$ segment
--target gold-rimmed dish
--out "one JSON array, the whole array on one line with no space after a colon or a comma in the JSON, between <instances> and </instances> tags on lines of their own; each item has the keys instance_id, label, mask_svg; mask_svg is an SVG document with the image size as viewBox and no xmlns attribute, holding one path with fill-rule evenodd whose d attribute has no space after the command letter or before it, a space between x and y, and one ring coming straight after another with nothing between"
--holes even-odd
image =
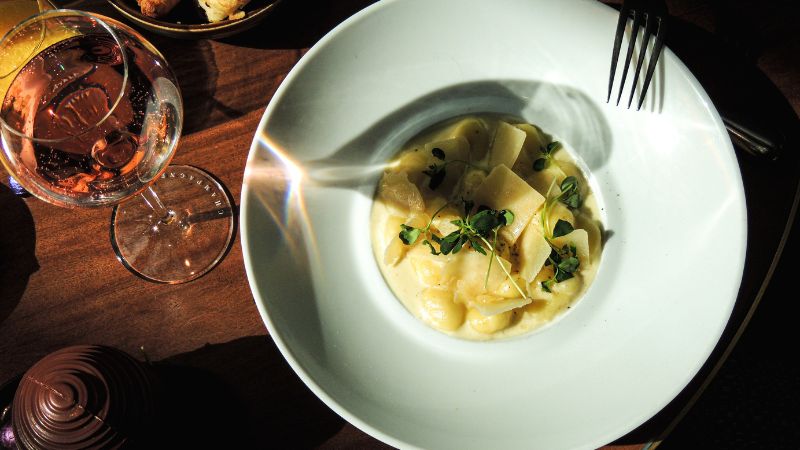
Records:
<instances>
[{"instance_id":1,"label":"gold-rimmed dish","mask_svg":"<svg viewBox=\"0 0 800 450\"><path fill-rule=\"evenodd\" d=\"M209 23L202 9L196 4L196 0L183 0L167 15L158 19L149 17L142 14L136 0L109 0L110 4L129 21L142 28L165 36L182 39L219 39L231 36L247 30L259 24L282 0L253 0L243 8L245 15L242 19L220 21L215 23Z\"/></svg>"}]
</instances>

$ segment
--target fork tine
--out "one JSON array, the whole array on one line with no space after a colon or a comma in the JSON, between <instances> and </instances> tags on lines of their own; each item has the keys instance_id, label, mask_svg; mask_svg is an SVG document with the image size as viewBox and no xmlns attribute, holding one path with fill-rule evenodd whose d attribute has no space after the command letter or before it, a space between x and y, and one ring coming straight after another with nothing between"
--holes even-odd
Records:
<instances>
[{"instance_id":1,"label":"fork tine","mask_svg":"<svg viewBox=\"0 0 800 450\"><path fill-rule=\"evenodd\" d=\"M620 85L616 105L619 105L624 86L631 60L635 42L640 27L643 14L638 10L633 10L634 19L631 36L629 42L622 76L620 81Z\"/></svg>"},{"instance_id":2,"label":"fork tine","mask_svg":"<svg viewBox=\"0 0 800 450\"><path fill-rule=\"evenodd\" d=\"M666 24L664 18L660 17L657 17L658 25L658 29L655 43L648 66L641 94L638 102L637 111L640 110L656 67L656 65L664 44L666 29Z\"/></svg>"},{"instance_id":3,"label":"fork tine","mask_svg":"<svg viewBox=\"0 0 800 450\"><path fill-rule=\"evenodd\" d=\"M607 103L610 101L610 97L612 90L615 73L620 49L625 27L629 13L629 8L624 1L619 13L612 55L608 88Z\"/></svg>"},{"instance_id":4,"label":"fork tine","mask_svg":"<svg viewBox=\"0 0 800 450\"><path fill-rule=\"evenodd\" d=\"M639 76L643 65L646 52L653 29L655 21L651 13L647 14L643 43L639 55L636 69L629 97L628 108L631 106Z\"/></svg>"}]
</instances>

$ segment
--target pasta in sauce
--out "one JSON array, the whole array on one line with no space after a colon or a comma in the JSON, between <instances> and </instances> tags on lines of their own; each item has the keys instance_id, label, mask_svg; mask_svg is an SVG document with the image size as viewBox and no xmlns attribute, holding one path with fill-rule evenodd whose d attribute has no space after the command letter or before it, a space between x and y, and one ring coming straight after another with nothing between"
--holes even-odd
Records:
<instances>
[{"instance_id":1,"label":"pasta in sauce","mask_svg":"<svg viewBox=\"0 0 800 450\"><path fill-rule=\"evenodd\" d=\"M379 182L371 216L372 246L382 274L398 298L413 315L435 329L464 339L487 340L523 334L543 326L568 309L585 292L595 276L601 253L601 228L596 200L584 175L566 150L535 126L493 115L466 116L435 126L412 139L395 157Z\"/></svg>"}]
</instances>

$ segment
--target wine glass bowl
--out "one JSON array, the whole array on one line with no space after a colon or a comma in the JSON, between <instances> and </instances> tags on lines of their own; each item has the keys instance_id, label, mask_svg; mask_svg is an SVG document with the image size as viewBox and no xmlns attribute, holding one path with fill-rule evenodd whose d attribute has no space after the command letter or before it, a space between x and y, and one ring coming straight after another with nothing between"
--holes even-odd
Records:
<instances>
[{"instance_id":1,"label":"wine glass bowl","mask_svg":"<svg viewBox=\"0 0 800 450\"><path fill-rule=\"evenodd\" d=\"M121 263L133 273L152 282L181 283L200 277L221 262L232 241L234 226L233 202L227 190L214 177L200 169L187 166L169 166L182 130L183 106L177 79L162 55L138 33L115 20L80 11L50 9L21 22L0 40L0 134L2 141L0 160L21 186L43 201L67 208L114 206L110 229L111 243Z\"/></svg>"},{"instance_id":2,"label":"wine glass bowl","mask_svg":"<svg viewBox=\"0 0 800 450\"><path fill-rule=\"evenodd\" d=\"M161 54L133 30L115 21L76 11L56 11L46 12L25 21L10 31L0 44L0 73L8 73L7 89L0 110L3 149L0 159L21 185L40 199L64 207L102 207L116 204L141 192L162 173L173 156L182 126L182 102L175 77ZM18 63L21 56L29 60L24 64ZM43 34L43 42L32 48Z\"/></svg>"}]
</instances>

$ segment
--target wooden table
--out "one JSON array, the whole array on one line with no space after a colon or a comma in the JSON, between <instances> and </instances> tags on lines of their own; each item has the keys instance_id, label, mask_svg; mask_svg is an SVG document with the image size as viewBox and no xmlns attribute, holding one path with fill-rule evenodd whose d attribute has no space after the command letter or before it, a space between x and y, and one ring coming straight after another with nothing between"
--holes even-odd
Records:
<instances>
[{"instance_id":1,"label":"wooden table","mask_svg":"<svg viewBox=\"0 0 800 450\"><path fill-rule=\"evenodd\" d=\"M230 253L214 271L194 282L174 286L149 283L130 274L116 259L108 237L110 210L67 210L34 199L15 197L8 188L7 174L1 172L4 184L0 186L0 383L10 380L50 351L76 343L99 343L117 347L139 356L143 347L148 357L182 378L186 408L175 423L185 444L230 446L258 441L265 446L379 448L382 444L345 422L318 400L295 376L270 339L256 309L246 279L238 235ZM371 1L359 0L317 2L286 0L263 24L241 35L220 41L179 41L144 33L165 55L180 80L186 108L184 134L173 162L200 166L220 177L238 201L247 151L264 107L295 62L328 30ZM730 2L723 9L714 1L692 3L677 0L669 2L674 19L669 44L698 76L717 104L747 118L758 116L788 133L789 143L795 143L800 107L800 68L796 59L800 43L787 9L769 12L743 1ZM747 271L734 316L719 347L693 383L674 402L652 420L613 445L639 448L671 428L725 359L743 324L748 322L754 300L760 298L782 239L797 189L798 158L791 145L778 164L755 160L744 154L739 155L747 190L751 240L748 252ZM108 6L96 0L83 7L117 17ZM737 35L742 19L748 18L747 35ZM771 413L767 405L761 414Z\"/></svg>"}]
</instances>

